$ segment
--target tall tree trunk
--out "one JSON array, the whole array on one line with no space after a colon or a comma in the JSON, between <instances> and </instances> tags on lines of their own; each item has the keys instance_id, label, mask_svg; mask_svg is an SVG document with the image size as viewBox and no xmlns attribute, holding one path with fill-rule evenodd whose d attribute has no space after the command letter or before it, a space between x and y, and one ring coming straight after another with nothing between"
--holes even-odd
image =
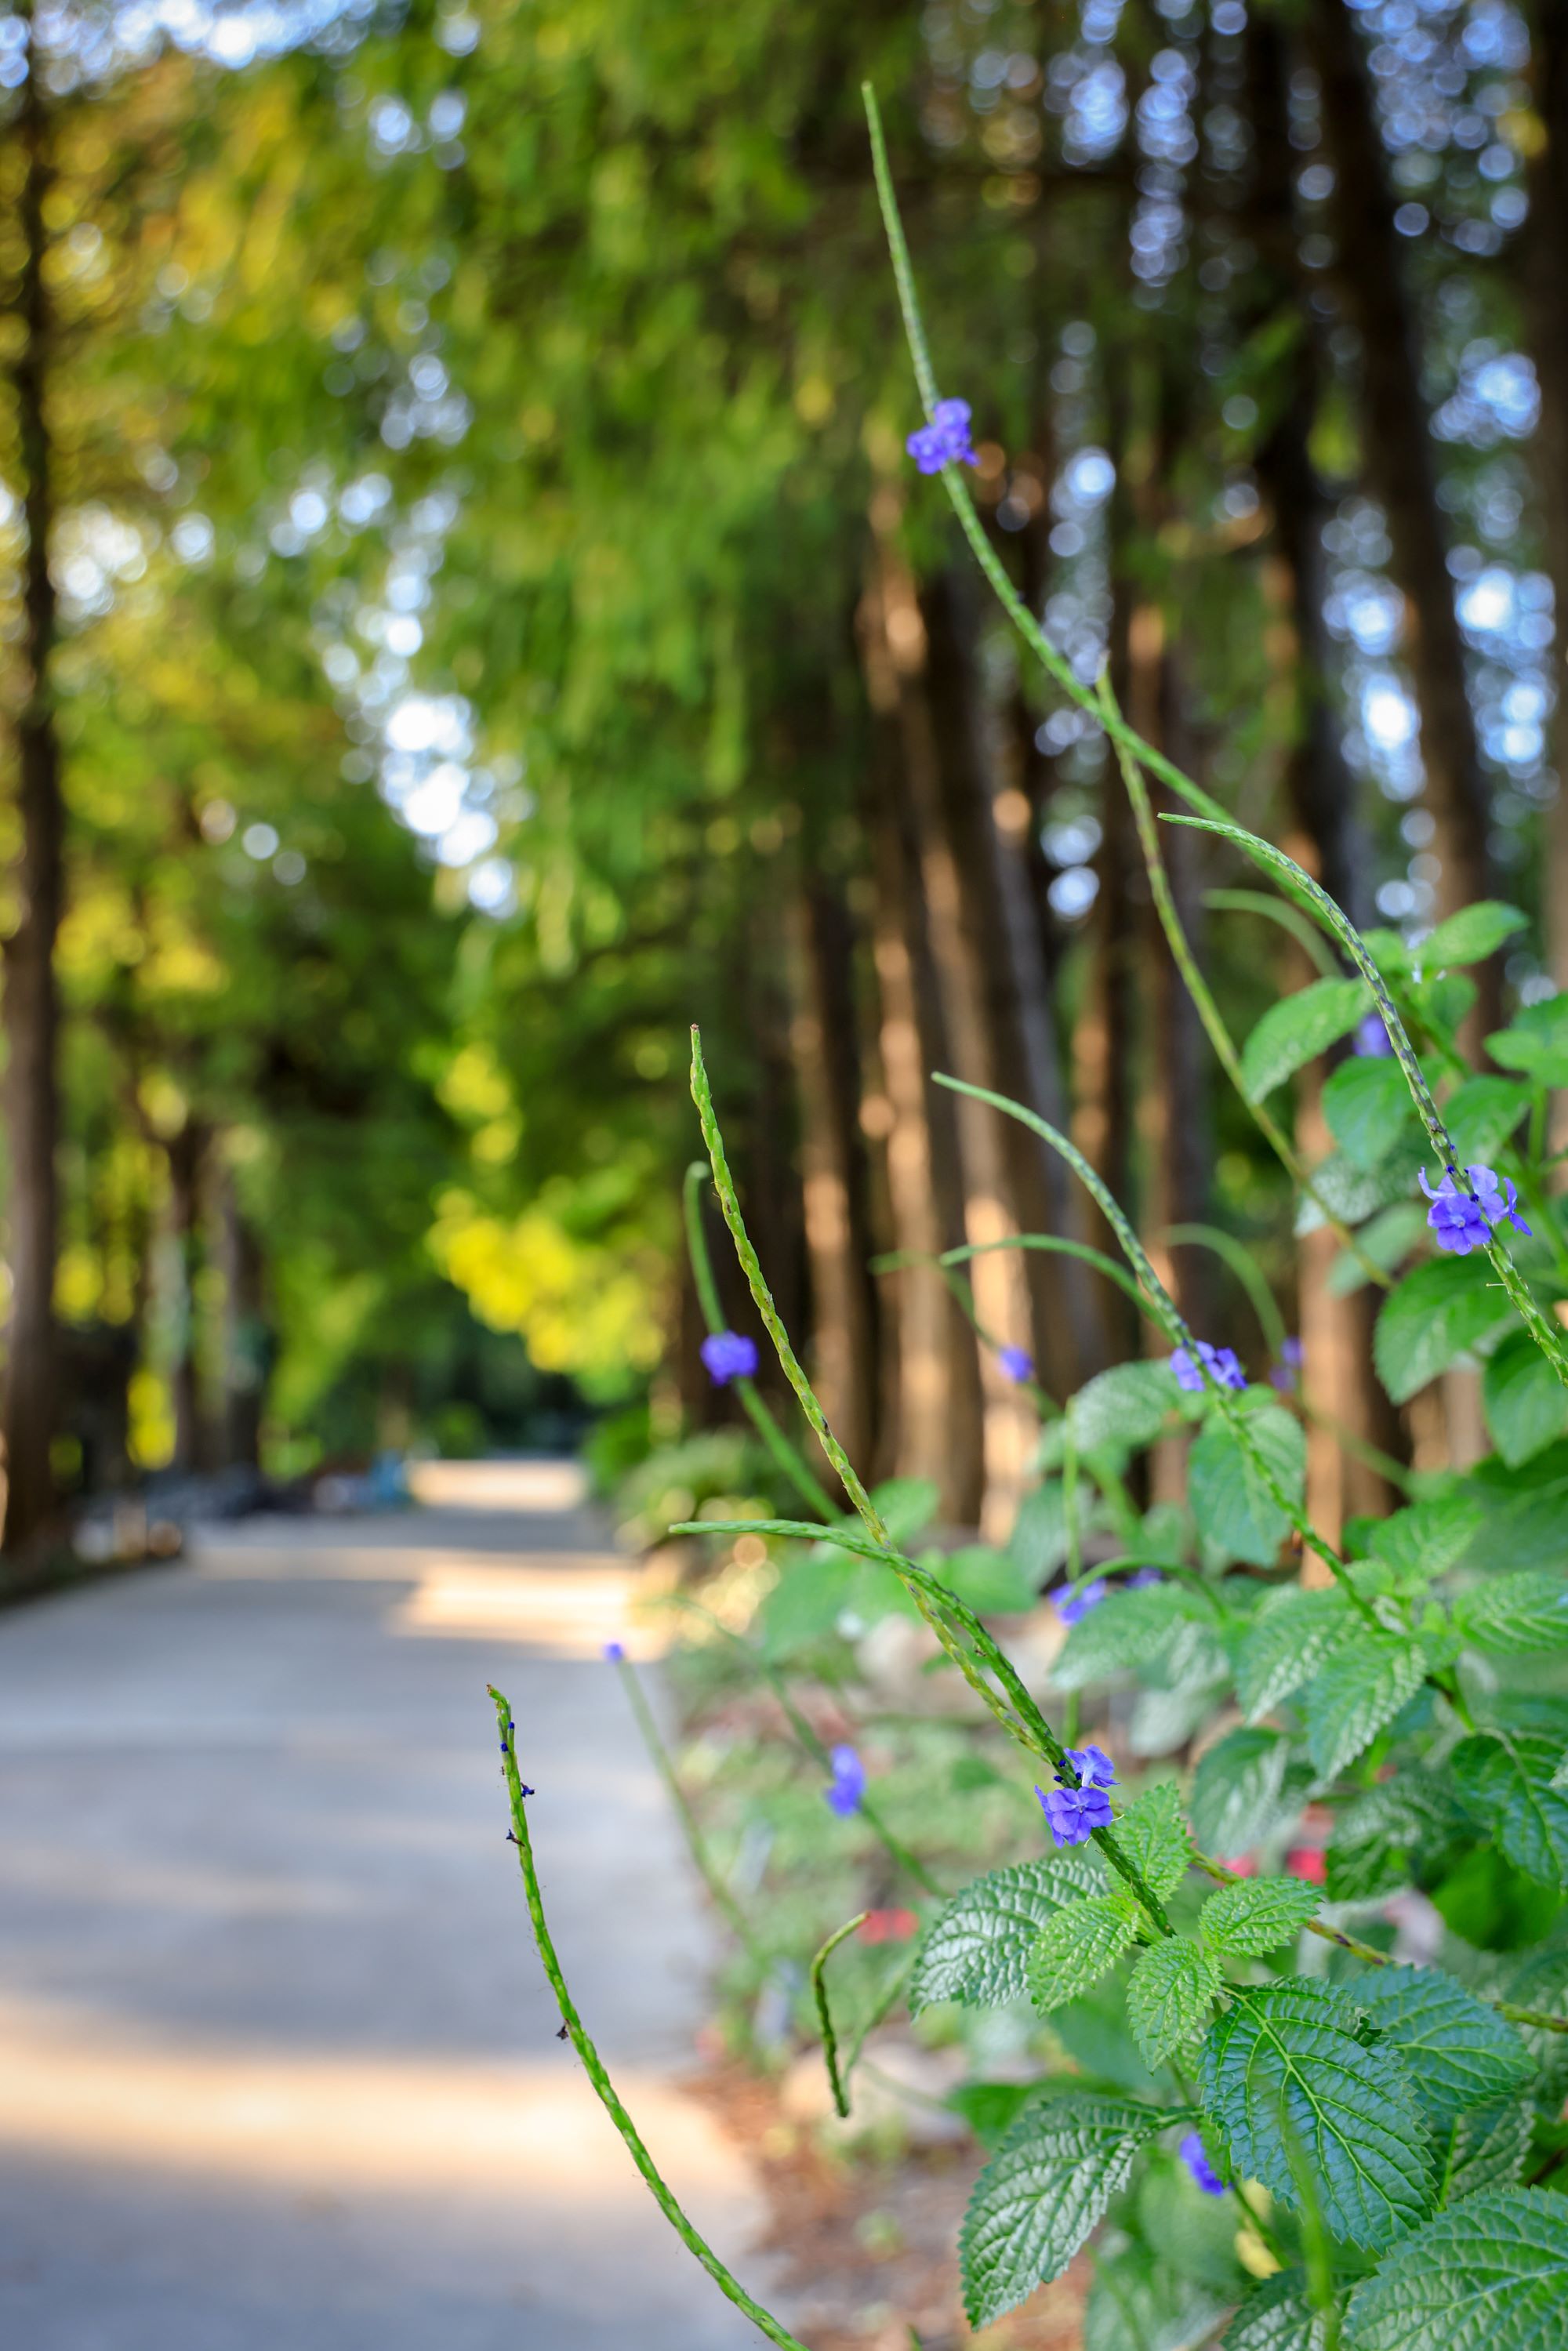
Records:
<instances>
[{"instance_id":1,"label":"tall tree trunk","mask_svg":"<svg viewBox=\"0 0 1568 2351\"><path fill-rule=\"evenodd\" d=\"M225 1170L221 1196L222 1226L221 1242L225 1292L224 1411L222 1460L225 1466L259 1468L260 1432L272 1347L267 1315L262 1251L254 1228L242 1210L231 1171Z\"/></svg>"},{"instance_id":2,"label":"tall tree trunk","mask_svg":"<svg viewBox=\"0 0 1568 2351\"><path fill-rule=\"evenodd\" d=\"M1323 122L1335 174L1338 281L1347 315L1361 339L1365 464L1369 484L1384 507L1392 550L1390 569L1406 600L1409 658L1419 705L1422 757L1441 871L1439 903L1444 913L1491 892L1489 795L1466 679L1465 646L1457 617L1437 499L1437 469L1420 374L1420 327L1408 288L1373 94L1355 20L1343 0L1312 0L1308 42L1322 81ZM1495 958L1476 974L1481 989L1478 1028L1493 1027L1500 1017L1500 977Z\"/></svg>"},{"instance_id":3,"label":"tall tree trunk","mask_svg":"<svg viewBox=\"0 0 1568 2351\"><path fill-rule=\"evenodd\" d=\"M206 1129L193 1118L165 1146L170 1177L170 1225L178 1289L176 1306L176 1349L171 1378L175 1427L174 1467L187 1473L208 1466L209 1453L202 1395L199 1296L202 1262L202 1194L208 1137Z\"/></svg>"},{"instance_id":4,"label":"tall tree trunk","mask_svg":"<svg viewBox=\"0 0 1568 2351\"><path fill-rule=\"evenodd\" d=\"M44 210L52 174L48 122L32 55L15 128L24 153L19 216L23 250L16 307L21 336L11 368L26 534L19 701L15 721L20 852L13 875L18 918L4 947L5 1025L7 1050L5 1094L9 1153L9 1227L12 1297L3 1405L6 1477L5 1549L16 1556L36 1543L55 1499L50 1451L57 1417L57 1353L53 1303L57 1216L57 1001L53 958L62 906L64 826L58 739L51 697L50 665L56 629L56 599L48 564L54 507L51 441L47 413L50 322L44 269L47 241Z\"/></svg>"},{"instance_id":5,"label":"tall tree trunk","mask_svg":"<svg viewBox=\"0 0 1568 2351\"><path fill-rule=\"evenodd\" d=\"M1532 16L1531 49L1535 108L1546 135L1531 170L1531 208L1523 247L1524 284L1530 335L1541 388L1542 408L1532 449L1555 605L1555 706L1551 730L1558 792L1545 820L1546 859L1542 885L1542 914L1552 974L1560 988L1568 988L1568 301L1563 293L1568 285L1568 14L1558 0L1541 0ZM1568 1093L1554 1097L1556 1147L1568 1146Z\"/></svg>"},{"instance_id":6,"label":"tall tree trunk","mask_svg":"<svg viewBox=\"0 0 1568 2351\"><path fill-rule=\"evenodd\" d=\"M801 1109L802 1194L811 1286L813 1374L827 1416L852 1462L868 1463L873 1441L875 1407L874 1304L867 1265L870 1253L857 1110L860 1095L852 964L852 935L843 902L820 874L808 875L791 911L796 1007L790 1025L790 1042Z\"/></svg>"}]
</instances>

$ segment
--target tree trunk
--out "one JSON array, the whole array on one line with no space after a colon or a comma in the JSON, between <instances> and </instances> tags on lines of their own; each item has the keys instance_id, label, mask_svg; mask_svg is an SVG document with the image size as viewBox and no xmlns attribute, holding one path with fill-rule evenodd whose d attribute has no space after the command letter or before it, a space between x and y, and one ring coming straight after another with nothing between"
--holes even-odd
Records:
<instances>
[{"instance_id":1,"label":"tree trunk","mask_svg":"<svg viewBox=\"0 0 1568 2351\"><path fill-rule=\"evenodd\" d=\"M9 1144L11 1308L3 1408L6 1473L5 1549L15 1557L37 1543L55 1499L50 1448L57 1420L57 1370L53 1293L57 1225L57 1000L53 957L63 903L63 823L59 747L49 688L57 601L48 567L54 506L51 441L46 411L50 321L43 270L47 241L44 214L51 172L47 118L31 59L15 128L25 154L19 214L23 249L16 303L21 339L11 370L26 533L18 705L15 721L20 852L13 875L18 918L4 949L5 1021L7 1052L5 1095Z\"/></svg>"},{"instance_id":2,"label":"tree trunk","mask_svg":"<svg viewBox=\"0 0 1568 2351\"><path fill-rule=\"evenodd\" d=\"M209 1466L208 1434L203 1407L199 1338L199 1278L202 1261L202 1189L206 1154L207 1131L192 1119L165 1146L170 1179L170 1223L178 1293L175 1311L176 1346L171 1377L175 1426L174 1467L188 1473Z\"/></svg>"},{"instance_id":3,"label":"tree trunk","mask_svg":"<svg viewBox=\"0 0 1568 2351\"><path fill-rule=\"evenodd\" d=\"M802 1193L812 1301L811 1325L814 1383L830 1423L852 1463L868 1465L873 1443L875 1402L874 1304L868 1270L869 1249L857 1109L860 1095L852 967L852 937L842 899L818 875L810 875L790 912L796 1008L790 1024L790 1043L801 1110Z\"/></svg>"},{"instance_id":4,"label":"tree trunk","mask_svg":"<svg viewBox=\"0 0 1568 2351\"><path fill-rule=\"evenodd\" d=\"M225 1350L222 1459L225 1466L259 1468L260 1433L273 1341L266 1314L263 1257L256 1231L240 1207L232 1174L225 1169L222 1187L222 1245L225 1284Z\"/></svg>"},{"instance_id":5,"label":"tree trunk","mask_svg":"<svg viewBox=\"0 0 1568 2351\"><path fill-rule=\"evenodd\" d=\"M1438 904L1444 913L1492 892L1489 796L1466 680L1466 653L1456 612L1437 500L1437 470L1421 382L1419 322L1408 290L1375 109L1355 21L1343 0L1312 0L1309 42L1322 81L1323 122L1334 171L1339 285L1347 315L1361 339L1365 473L1385 511L1392 550L1390 569L1406 600L1408 655L1419 705L1422 757L1441 871ZM1495 1026L1500 1017L1500 978L1495 958L1476 974L1481 991L1478 1028Z\"/></svg>"}]
</instances>

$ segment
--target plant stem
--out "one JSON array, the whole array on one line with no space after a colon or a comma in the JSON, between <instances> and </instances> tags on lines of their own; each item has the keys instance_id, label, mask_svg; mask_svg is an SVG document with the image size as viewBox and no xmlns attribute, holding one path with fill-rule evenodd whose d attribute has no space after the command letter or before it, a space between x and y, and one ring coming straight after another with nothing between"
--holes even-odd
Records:
<instances>
[{"instance_id":1,"label":"plant stem","mask_svg":"<svg viewBox=\"0 0 1568 2351\"><path fill-rule=\"evenodd\" d=\"M755 1941L744 1916L712 1860L635 1670L629 1659L622 1656L614 1660L644 1743L678 1817L691 1857L710 1895L747 1951L759 1963L766 1964L767 1959Z\"/></svg>"},{"instance_id":2,"label":"plant stem","mask_svg":"<svg viewBox=\"0 0 1568 2351\"><path fill-rule=\"evenodd\" d=\"M871 1913L863 1909L839 1928L821 1947L810 1962L810 1977L821 2032L824 2059L835 2108L841 2118L848 2118L850 2110L846 2089L839 2072L837 2041L830 2008L824 1975L825 1962L839 1945L861 1926Z\"/></svg>"},{"instance_id":3,"label":"plant stem","mask_svg":"<svg viewBox=\"0 0 1568 2351\"><path fill-rule=\"evenodd\" d=\"M511 1711L507 1699L491 1686L500 1730L511 1823L537 1947L569 2037L596 2092L666 2219L722 2291L780 2351L809 2351L809 2347L752 2298L694 2226L654 2163L620 2097L570 1997L546 1920L513 1741Z\"/></svg>"}]
</instances>

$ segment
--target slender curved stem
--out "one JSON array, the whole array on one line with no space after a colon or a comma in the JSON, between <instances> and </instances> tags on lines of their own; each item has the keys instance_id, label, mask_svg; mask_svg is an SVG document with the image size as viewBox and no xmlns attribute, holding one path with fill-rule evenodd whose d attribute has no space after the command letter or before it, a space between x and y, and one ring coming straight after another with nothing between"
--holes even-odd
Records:
<instances>
[{"instance_id":1,"label":"slender curved stem","mask_svg":"<svg viewBox=\"0 0 1568 2351\"><path fill-rule=\"evenodd\" d=\"M1244 1246L1233 1236L1206 1223L1191 1222L1168 1226L1162 1238L1169 1245L1204 1247L1221 1259L1247 1293L1271 1353L1280 1359L1287 1332L1281 1315L1261 1271Z\"/></svg>"},{"instance_id":2,"label":"slender curved stem","mask_svg":"<svg viewBox=\"0 0 1568 2351\"><path fill-rule=\"evenodd\" d=\"M741 1375L731 1383L746 1412L778 1465L809 1505L819 1510L825 1520L836 1515L830 1497L776 1422L752 1378ZM701 1187L711 1173L704 1161L688 1165L684 1184L684 1205L686 1238L700 1307L711 1335L718 1335L727 1328L702 1221Z\"/></svg>"},{"instance_id":3,"label":"slender curved stem","mask_svg":"<svg viewBox=\"0 0 1568 2351\"><path fill-rule=\"evenodd\" d=\"M810 1977L821 2032L824 2059L835 2108L841 2118L847 2118L850 2111L846 2087L840 2074L837 2041L831 2012L824 1975L825 1963L836 1948L863 1923L871 1913L863 1909L839 1928L820 1948L810 1962Z\"/></svg>"},{"instance_id":4,"label":"slender curved stem","mask_svg":"<svg viewBox=\"0 0 1568 2351\"><path fill-rule=\"evenodd\" d=\"M693 2224L657 2168L613 2085L605 2066L573 2003L546 1919L514 1745L511 1709L506 1698L492 1686L490 1691L499 1723L511 1823L537 1947L569 2037L591 2084L666 2219L722 2291L780 2351L810 2351L808 2347L748 2294Z\"/></svg>"}]
</instances>

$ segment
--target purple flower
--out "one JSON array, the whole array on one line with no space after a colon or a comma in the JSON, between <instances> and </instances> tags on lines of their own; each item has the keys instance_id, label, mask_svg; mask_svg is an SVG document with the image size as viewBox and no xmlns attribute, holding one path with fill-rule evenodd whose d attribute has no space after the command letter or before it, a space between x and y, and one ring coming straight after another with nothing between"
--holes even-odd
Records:
<instances>
[{"instance_id":1,"label":"purple flower","mask_svg":"<svg viewBox=\"0 0 1568 2351\"><path fill-rule=\"evenodd\" d=\"M842 1743L829 1750L833 1777L824 1792L829 1807L841 1817L849 1817L860 1809L868 1776L854 1747Z\"/></svg>"},{"instance_id":2,"label":"purple flower","mask_svg":"<svg viewBox=\"0 0 1568 2351\"><path fill-rule=\"evenodd\" d=\"M1299 1384L1299 1377L1304 1360L1304 1349L1299 1337L1290 1336L1281 1341L1281 1362L1271 1366L1269 1375L1270 1384L1281 1393L1292 1393Z\"/></svg>"},{"instance_id":3,"label":"purple flower","mask_svg":"<svg viewBox=\"0 0 1568 2351\"><path fill-rule=\"evenodd\" d=\"M1088 1611L1100 1604L1106 1594L1106 1587L1103 1578L1095 1578L1086 1583L1069 1589L1055 1598L1054 1604L1060 1619L1069 1626L1076 1625Z\"/></svg>"},{"instance_id":4,"label":"purple flower","mask_svg":"<svg viewBox=\"0 0 1568 2351\"><path fill-rule=\"evenodd\" d=\"M1394 1047L1381 1015L1374 1009L1364 1017L1354 1033L1353 1050L1357 1056L1371 1058L1392 1056Z\"/></svg>"},{"instance_id":5,"label":"purple flower","mask_svg":"<svg viewBox=\"0 0 1568 2351\"><path fill-rule=\"evenodd\" d=\"M617 1665L624 1659L625 1653L623 1646L619 1640L612 1640L604 1644L602 1652L605 1661Z\"/></svg>"},{"instance_id":6,"label":"purple flower","mask_svg":"<svg viewBox=\"0 0 1568 2351\"><path fill-rule=\"evenodd\" d=\"M1111 1760L1097 1744L1089 1744L1081 1749L1070 1749L1065 1751L1084 1788L1106 1789L1114 1784L1114 1766Z\"/></svg>"},{"instance_id":7,"label":"purple flower","mask_svg":"<svg viewBox=\"0 0 1568 2351\"><path fill-rule=\"evenodd\" d=\"M746 1335L726 1331L711 1335L704 1340L698 1352L714 1384L722 1387L737 1377L752 1377L757 1373L758 1359L756 1343Z\"/></svg>"},{"instance_id":8,"label":"purple flower","mask_svg":"<svg viewBox=\"0 0 1568 2351\"><path fill-rule=\"evenodd\" d=\"M1432 1204L1427 1220L1440 1250L1464 1257L1476 1248L1485 1247L1498 1226L1505 1221L1528 1237L1531 1230L1516 1211L1517 1187L1511 1178L1500 1178L1490 1167L1474 1164L1464 1170L1472 1190L1469 1194L1459 1189L1455 1170L1450 1165L1436 1190L1428 1184L1424 1168L1419 1173L1420 1186Z\"/></svg>"},{"instance_id":9,"label":"purple flower","mask_svg":"<svg viewBox=\"0 0 1568 2351\"><path fill-rule=\"evenodd\" d=\"M1180 2144L1179 2154L1197 2186L1207 2195L1218 2196L1225 2192L1225 2184L1209 2162L1200 2133L1195 2129L1186 2135Z\"/></svg>"},{"instance_id":10,"label":"purple flower","mask_svg":"<svg viewBox=\"0 0 1568 2351\"><path fill-rule=\"evenodd\" d=\"M1229 1389L1239 1390L1246 1388L1247 1380L1235 1352L1228 1348L1217 1348L1203 1341L1196 1341L1197 1362L1186 1347L1176 1348L1169 1360L1178 1386L1186 1393L1202 1393L1206 1384L1202 1370L1207 1370L1216 1384Z\"/></svg>"},{"instance_id":11,"label":"purple flower","mask_svg":"<svg viewBox=\"0 0 1568 2351\"><path fill-rule=\"evenodd\" d=\"M911 434L906 443L907 453L915 459L922 475L938 474L947 463L960 462L973 465L978 463L970 442L970 404L962 399L951 398L936 402L931 423Z\"/></svg>"},{"instance_id":12,"label":"purple flower","mask_svg":"<svg viewBox=\"0 0 1568 2351\"><path fill-rule=\"evenodd\" d=\"M1005 1344L998 1349L997 1357L998 1367L1006 1378L1015 1384L1026 1384L1033 1378L1035 1367L1032 1357L1025 1349Z\"/></svg>"},{"instance_id":13,"label":"purple flower","mask_svg":"<svg viewBox=\"0 0 1568 2351\"><path fill-rule=\"evenodd\" d=\"M1126 1579L1126 1589L1140 1589L1160 1584L1165 1581L1164 1572L1156 1567L1149 1566L1139 1570Z\"/></svg>"}]
</instances>

